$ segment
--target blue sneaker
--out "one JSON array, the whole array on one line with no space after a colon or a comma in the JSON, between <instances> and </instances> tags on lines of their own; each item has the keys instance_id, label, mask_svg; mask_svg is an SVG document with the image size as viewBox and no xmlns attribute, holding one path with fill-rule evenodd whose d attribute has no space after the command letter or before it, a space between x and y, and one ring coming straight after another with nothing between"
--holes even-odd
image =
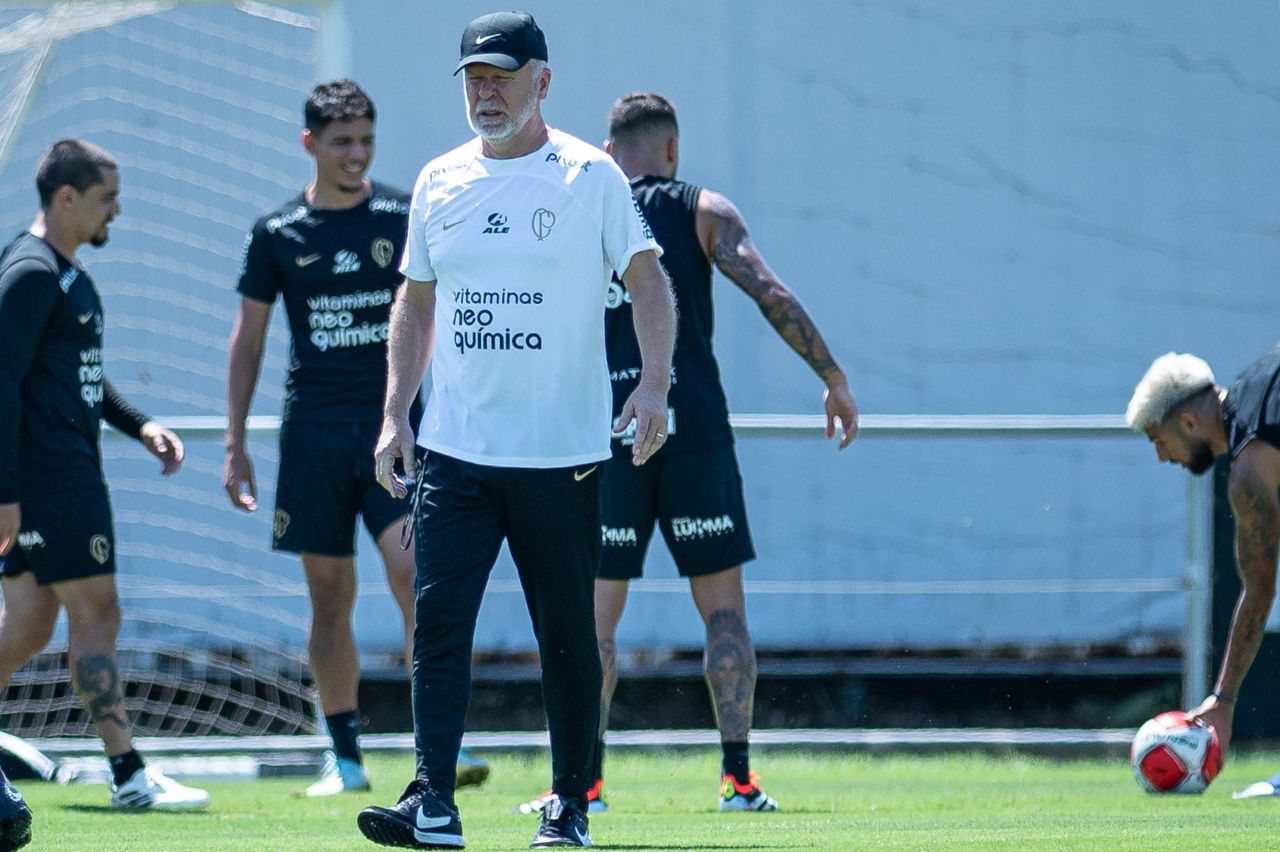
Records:
<instances>
[{"instance_id":1,"label":"blue sneaker","mask_svg":"<svg viewBox=\"0 0 1280 852\"><path fill-rule=\"evenodd\" d=\"M458 758L456 772L456 787L478 786L486 780L490 773L490 768L487 762L480 758L471 756L466 750L460 750Z\"/></svg>"},{"instance_id":2,"label":"blue sneaker","mask_svg":"<svg viewBox=\"0 0 1280 852\"><path fill-rule=\"evenodd\" d=\"M303 797L323 797L336 795L346 792L363 792L371 789L367 774L359 761L348 758L339 758L331 751L326 751L320 778L303 791Z\"/></svg>"}]
</instances>

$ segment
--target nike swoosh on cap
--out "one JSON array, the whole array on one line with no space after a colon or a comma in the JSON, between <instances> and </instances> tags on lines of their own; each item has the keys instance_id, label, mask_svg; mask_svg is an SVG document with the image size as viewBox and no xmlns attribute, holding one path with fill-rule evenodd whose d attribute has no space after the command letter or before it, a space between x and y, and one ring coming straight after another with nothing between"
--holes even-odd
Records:
<instances>
[{"instance_id":1,"label":"nike swoosh on cap","mask_svg":"<svg viewBox=\"0 0 1280 852\"><path fill-rule=\"evenodd\" d=\"M481 45L493 39L500 38L502 33L495 33L476 38L475 43L477 45Z\"/></svg>"}]
</instances>

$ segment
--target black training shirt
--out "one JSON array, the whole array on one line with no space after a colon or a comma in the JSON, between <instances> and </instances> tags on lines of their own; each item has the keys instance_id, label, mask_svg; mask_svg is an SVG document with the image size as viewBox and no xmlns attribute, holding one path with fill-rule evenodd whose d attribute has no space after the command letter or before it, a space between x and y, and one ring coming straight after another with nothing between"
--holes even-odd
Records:
<instances>
[{"instance_id":1,"label":"black training shirt","mask_svg":"<svg viewBox=\"0 0 1280 852\"><path fill-rule=\"evenodd\" d=\"M99 441L104 394L102 351L103 313L100 297L90 277L41 238L23 232L0 253L0 503L19 502L27 496L57 492L102 482Z\"/></svg>"},{"instance_id":2,"label":"black training shirt","mask_svg":"<svg viewBox=\"0 0 1280 852\"><path fill-rule=\"evenodd\" d=\"M1234 459L1250 440L1259 439L1280 449L1280 394L1276 388L1280 370L1280 344L1278 344L1243 371L1228 391L1223 408L1230 458Z\"/></svg>"},{"instance_id":3,"label":"black training shirt","mask_svg":"<svg viewBox=\"0 0 1280 852\"><path fill-rule=\"evenodd\" d=\"M696 233L696 207L700 186L650 175L631 180L634 196L663 251L660 261L672 282L678 317L671 387L668 397L669 413L668 438L657 454L703 452L732 445L733 437L728 418L728 408L712 346L714 319L712 296L712 268ZM615 279L610 288L606 314L606 342L615 418L620 414L623 404L640 380L641 356L635 333L631 302L622 284ZM630 431L612 444L615 457L630 457L633 438Z\"/></svg>"},{"instance_id":4,"label":"black training shirt","mask_svg":"<svg viewBox=\"0 0 1280 852\"><path fill-rule=\"evenodd\" d=\"M325 422L370 422L380 420L386 383L388 322L391 304L403 278L398 270L406 236L408 194L375 182L367 202L345 210L320 210L309 205L302 194L257 221L247 238L238 291L248 298L271 304L282 294L292 337L283 418Z\"/></svg>"}]
</instances>

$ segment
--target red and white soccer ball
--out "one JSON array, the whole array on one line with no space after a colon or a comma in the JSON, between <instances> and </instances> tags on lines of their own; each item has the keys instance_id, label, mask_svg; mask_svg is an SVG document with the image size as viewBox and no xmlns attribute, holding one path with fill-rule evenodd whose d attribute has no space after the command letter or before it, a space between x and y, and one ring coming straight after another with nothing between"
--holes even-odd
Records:
<instances>
[{"instance_id":1,"label":"red and white soccer ball","mask_svg":"<svg viewBox=\"0 0 1280 852\"><path fill-rule=\"evenodd\" d=\"M1223 759L1219 738L1214 728L1181 711L1169 711L1161 714L1143 724L1134 738L1131 749L1131 761L1136 779L1145 790L1154 793L1202 793L1222 769Z\"/></svg>"}]
</instances>

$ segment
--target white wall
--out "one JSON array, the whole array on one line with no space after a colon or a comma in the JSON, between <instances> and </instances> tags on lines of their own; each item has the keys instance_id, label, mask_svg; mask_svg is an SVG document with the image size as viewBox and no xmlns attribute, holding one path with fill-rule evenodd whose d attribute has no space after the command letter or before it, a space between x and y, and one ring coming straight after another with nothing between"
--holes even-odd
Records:
<instances>
[{"instance_id":1,"label":"white wall","mask_svg":"<svg viewBox=\"0 0 1280 852\"><path fill-rule=\"evenodd\" d=\"M795 4L750 0L626 3L563 0L529 6L548 35L553 81L545 112L552 125L594 141L603 137L608 106L623 92L653 88L676 101L682 124L682 177L726 192L743 211L765 256L813 312L867 413L1119 413L1149 360L1170 349L1196 351L1228 379L1276 339L1280 250L1273 177L1280 134L1279 8L1272 2L976 0L848 0ZM1181 573L1183 475L1154 465L1149 447L1136 439L1090 443L861 440L843 456L816 441L748 440L740 448L760 559L747 569L750 580L1126 579L1157 582ZM1177 632L1184 608L1177 596L1096 593L1076 595L751 595L752 627L762 646L949 646L1153 641ZM468 138L459 79L451 77L462 27L489 4L346 0L350 70L380 108L377 177L408 187L424 160ZM153 412L220 414L220 352L210 344L206 375L174 373L190 344L110 322L114 316L170 311L111 289L124 282L186 288L184 273L122 266L129 236L130 181L116 246L86 257L108 297L108 365ZM276 96L282 113L263 127L278 149L211 133L194 139L264 166L234 178L250 194L227 220L198 227L211 283L188 289L205 300L172 316L215 341L227 333L239 235L266 201L282 200L308 173L294 124L310 80ZM818 412L820 386L734 287L720 279L717 351L735 412ZM697 645L701 627L683 591L639 584L623 624L623 644ZM532 636L504 561L480 621L481 647L527 648ZM397 632L372 548L364 544L359 629L368 647L394 647ZM214 498L192 512L248 541L268 539L267 518L229 518L216 495L219 452L212 446L183 487ZM27 138L3 180L9 230L28 219L29 166L47 141ZM71 133L86 114L136 127L151 114L144 107L97 99L56 113ZM293 564L226 545L228 562L261 559L261 570L297 585ZM171 188L165 173L148 171L146 147L130 161L132 184ZM263 389L277 387L284 342L277 328ZM651 561L651 577L669 581L675 574L661 551ZM121 539L168 535L122 522ZM236 83L249 98L276 91L265 83ZM279 396L259 395L257 413L277 413ZM184 8L187 16L228 14L213 5ZM259 474L269 481L275 464L264 447ZM166 571L134 557L124 570ZM133 144L126 132L109 138L113 150ZM301 597L280 604L305 619ZM117 506L144 493L117 488ZM121 89L143 85L120 74Z\"/></svg>"},{"instance_id":2,"label":"white wall","mask_svg":"<svg viewBox=\"0 0 1280 852\"><path fill-rule=\"evenodd\" d=\"M1170 349L1196 351L1228 379L1277 338L1275 276L1280 253L1272 180L1280 130L1280 63L1275 47L1280 9L1270 2L814 2L724 2L560 3L529 6L547 33L554 82L544 111L552 124L591 140L602 138L609 104L627 90L656 89L681 109L682 177L720 189L739 204L769 262L803 299L849 373L863 411L878 413L1119 413L1150 359ZM750 579L1162 579L1181 572L1183 475L1157 466L1144 442L1098 444L864 441L836 460L829 447L753 439L740 447L760 559L747 570ZM1142 642L1177 631L1185 610L1178 596L1098 595L803 597L752 595L753 628L763 644L938 645ZM408 182L419 161L466 138L459 82L450 76L462 26L488 4L386 4L395 26L356 26L353 71L382 104L381 168ZM732 285L720 278L718 352L734 411L819 411L819 386ZM624 643L697 643L700 625L679 589L635 594L623 630ZM516 594L492 594L481 629L486 640L520 645L525 632ZM649 576L675 577L660 545Z\"/></svg>"}]
</instances>

